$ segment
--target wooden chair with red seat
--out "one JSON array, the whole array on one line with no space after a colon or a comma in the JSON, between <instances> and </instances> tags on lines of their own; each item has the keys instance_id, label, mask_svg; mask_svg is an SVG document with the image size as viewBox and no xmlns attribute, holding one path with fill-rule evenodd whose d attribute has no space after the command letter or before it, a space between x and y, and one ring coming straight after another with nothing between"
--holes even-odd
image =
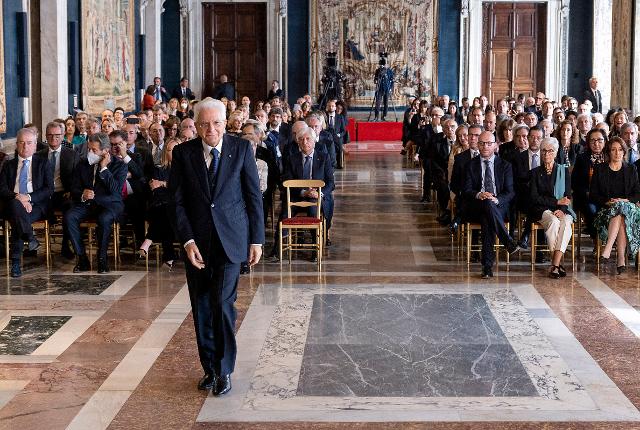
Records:
<instances>
[{"instance_id":1,"label":"wooden chair with red seat","mask_svg":"<svg viewBox=\"0 0 640 430\"><path fill-rule=\"evenodd\" d=\"M285 251L289 251L289 263L291 264L292 251L316 250L317 258L318 270L321 266L324 241L324 225L321 213L321 204L322 198L318 198L316 202L306 201L291 201L291 189L298 190L313 188L320 190L325 184L323 180L290 180L284 181L283 185L286 191L287 216L279 224L279 256L281 261ZM311 230L315 233L315 242L310 244L302 243L296 243L295 234L299 231L304 231ZM293 208L309 208L316 207L316 217L304 216L292 216ZM290 233L284 238L282 232L286 230Z\"/></svg>"}]
</instances>

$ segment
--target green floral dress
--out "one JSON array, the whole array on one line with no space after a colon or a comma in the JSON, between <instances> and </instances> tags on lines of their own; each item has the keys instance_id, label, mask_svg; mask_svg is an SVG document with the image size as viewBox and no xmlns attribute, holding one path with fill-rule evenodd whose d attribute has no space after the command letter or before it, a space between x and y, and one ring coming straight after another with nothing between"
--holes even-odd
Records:
<instances>
[{"instance_id":1,"label":"green floral dress","mask_svg":"<svg viewBox=\"0 0 640 430\"><path fill-rule=\"evenodd\" d=\"M628 240L628 245L634 258L640 248L640 229L637 228L640 224L640 209L636 204L629 202L618 202L612 205L602 208L597 214L594 220L594 224L597 232L602 243L606 243L608 236L608 229L610 220L615 216L620 215L624 216L625 220L625 229Z\"/></svg>"}]
</instances>

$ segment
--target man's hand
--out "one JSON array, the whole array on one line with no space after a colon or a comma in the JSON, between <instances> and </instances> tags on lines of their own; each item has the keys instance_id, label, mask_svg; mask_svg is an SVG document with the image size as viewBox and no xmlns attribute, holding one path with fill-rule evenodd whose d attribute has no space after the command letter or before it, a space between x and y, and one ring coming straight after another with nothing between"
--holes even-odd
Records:
<instances>
[{"instance_id":1,"label":"man's hand","mask_svg":"<svg viewBox=\"0 0 640 430\"><path fill-rule=\"evenodd\" d=\"M165 187L166 187L166 182L164 181L160 181L155 179L151 179L153 180L149 181L149 185L151 190L155 190L156 188Z\"/></svg>"},{"instance_id":2,"label":"man's hand","mask_svg":"<svg viewBox=\"0 0 640 430\"><path fill-rule=\"evenodd\" d=\"M126 157L127 153L126 143L125 142L121 142L117 147L118 153L118 155L122 158Z\"/></svg>"},{"instance_id":3,"label":"man's hand","mask_svg":"<svg viewBox=\"0 0 640 430\"><path fill-rule=\"evenodd\" d=\"M100 167L101 169L106 168L111 161L111 156L110 152L106 152L103 156L100 162Z\"/></svg>"},{"instance_id":4,"label":"man's hand","mask_svg":"<svg viewBox=\"0 0 640 430\"><path fill-rule=\"evenodd\" d=\"M25 194L16 194L15 198L21 202L22 203L28 203L29 201L29 196Z\"/></svg>"},{"instance_id":5,"label":"man's hand","mask_svg":"<svg viewBox=\"0 0 640 430\"><path fill-rule=\"evenodd\" d=\"M253 266L259 262L262 255L262 246L258 245L251 245L249 249L249 260L248 262L249 266Z\"/></svg>"},{"instance_id":6,"label":"man's hand","mask_svg":"<svg viewBox=\"0 0 640 430\"><path fill-rule=\"evenodd\" d=\"M185 247L185 251L190 262L195 268L200 269L204 269L205 265L203 259L195 242L192 242Z\"/></svg>"},{"instance_id":7,"label":"man's hand","mask_svg":"<svg viewBox=\"0 0 640 430\"><path fill-rule=\"evenodd\" d=\"M554 214L558 219L562 220L563 218L564 220L565 214L564 212L560 210L556 210L555 212L554 210Z\"/></svg>"},{"instance_id":8,"label":"man's hand","mask_svg":"<svg viewBox=\"0 0 640 430\"><path fill-rule=\"evenodd\" d=\"M483 192L479 193L478 198L481 200L491 199L496 198L491 193L484 191L486 192Z\"/></svg>"},{"instance_id":9,"label":"man's hand","mask_svg":"<svg viewBox=\"0 0 640 430\"><path fill-rule=\"evenodd\" d=\"M567 197L566 196L557 201L558 206L559 205L562 205L567 206L571 204L571 200Z\"/></svg>"},{"instance_id":10,"label":"man's hand","mask_svg":"<svg viewBox=\"0 0 640 430\"><path fill-rule=\"evenodd\" d=\"M86 189L83 191L82 198L83 201L91 200L95 198L95 194L93 190L87 189Z\"/></svg>"},{"instance_id":11,"label":"man's hand","mask_svg":"<svg viewBox=\"0 0 640 430\"><path fill-rule=\"evenodd\" d=\"M319 196L318 192L316 189L312 188L307 190L304 192L304 197L313 199L317 199Z\"/></svg>"}]
</instances>

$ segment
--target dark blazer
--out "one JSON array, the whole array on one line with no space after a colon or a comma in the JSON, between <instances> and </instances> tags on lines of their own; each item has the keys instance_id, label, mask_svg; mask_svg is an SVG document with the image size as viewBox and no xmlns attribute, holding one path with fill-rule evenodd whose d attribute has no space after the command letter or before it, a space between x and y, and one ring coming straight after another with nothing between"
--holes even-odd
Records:
<instances>
[{"instance_id":1,"label":"dark blazer","mask_svg":"<svg viewBox=\"0 0 640 430\"><path fill-rule=\"evenodd\" d=\"M334 127L329 129L329 118L327 114L327 128L338 140L338 144L342 144L344 141L344 137L346 132L347 122L346 118L343 115L335 114L334 123Z\"/></svg>"},{"instance_id":2,"label":"dark blazer","mask_svg":"<svg viewBox=\"0 0 640 430\"><path fill-rule=\"evenodd\" d=\"M544 166L539 166L531 171L530 192L531 203L529 213L533 220L540 220L544 211L549 210L553 212L557 210L561 210L565 213L569 213L567 205L558 205L554 192L555 184L557 175L558 165L556 162L552 171L551 175L547 175ZM571 198L571 174L566 170L565 181L565 191L564 196Z\"/></svg>"},{"instance_id":3,"label":"dark blazer","mask_svg":"<svg viewBox=\"0 0 640 430\"><path fill-rule=\"evenodd\" d=\"M177 235L182 244L193 239L208 267L213 259L219 259L225 256L212 255L212 232L216 232L227 258L233 263L240 263L247 260L249 244L264 244L264 228L262 198L256 164L251 144L246 140L224 134L215 190L211 191L203 151L203 142L199 137L174 147L169 183L169 191L174 198ZM187 263L187 270L196 270Z\"/></svg>"},{"instance_id":4,"label":"dark blazer","mask_svg":"<svg viewBox=\"0 0 640 430\"><path fill-rule=\"evenodd\" d=\"M43 207L48 205L50 198L53 193L53 181L52 172L47 158L38 153L32 155L31 165L32 183L33 191L30 195L32 205L37 205ZM4 200L10 200L15 198L16 194L14 191L17 178L18 162L19 160L17 156L12 159L5 162L0 173L0 197Z\"/></svg>"},{"instance_id":5,"label":"dark blazer","mask_svg":"<svg viewBox=\"0 0 640 430\"><path fill-rule=\"evenodd\" d=\"M151 192L151 197L149 203L150 208L158 207L169 204L171 201L171 197L169 191L167 187L159 187L152 191ZM168 166L154 166L154 170L151 178L160 181L169 181L170 167Z\"/></svg>"},{"instance_id":6,"label":"dark blazer","mask_svg":"<svg viewBox=\"0 0 640 430\"><path fill-rule=\"evenodd\" d=\"M179 100L183 98L182 89L180 85L173 90L172 95L173 98L177 98ZM193 100L195 99L195 95L193 93L190 88L185 88L186 96L183 97L185 97L189 100Z\"/></svg>"},{"instance_id":7,"label":"dark blazer","mask_svg":"<svg viewBox=\"0 0 640 430\"><path fill-rule=\"evenodd\" d=\"M513 165L513 161L515 157L519 152L519 150L516 146L514 141L502 143L499 147L498 154L503 160L508 161Z\"/></svg>"},{"instance_id":8,"label":"dark blazer","mask_svg":"<svg viewBox=\"0 0 640 430\"><path fill-rule=\"evenodd\" d=\"M498 207L508 208L509 204L514 196L513 177L511 164L503 160L496 156L494 160L494 164L495 194L498 200ZM479 156L470 161L467 165L463 191L465 198L470 200L475 199L477 194L482 190L482 158Z\"/></svg>"},{"instance_id":9,"label":"dark blazer","mask_svg":"<svg viewBox=\"0 0 640 430\"><path fill-rule=\"evenodd\" d=\"M70 192L73 184L74 171L80 159L79 153L72 149L62 146L60 154L60 178L65 192ZM38 152L39 155L48 160L49 154L49 149L48 147Z\"/></svg>"},{"instance_id":10,"label":"dark blazer","mask_svg":"<svg viewBox=\"0 0 640 430\"><path fill-rule=\"evenodd\" d=\"M519 210L527 211L530 203L529 195L530 189L530 185L531 171L529 167L529 150L519 152L513 159L513 168L514 186L517 198L516 198Z\"/></svg>"},{"instance_id":11,"label":"dark blazer","mask_svg":"<svg viewBox=\"0 0 640 430\"><path fill-rule=\"evenodd\" d=\"M463 190L465 179L465 173L467 164L471 161L471 150L467 149L454 157L454 161L450 184L450 190L457 195L461 194Z\"/></svg>"},{"instance_id":12,"label":"dark blazer","mask_svg":"<svg viewBox=\"0 0 640 430\"><path fill-rule=\"evenodd\" d=\"M574 166L576 161L577 156L583 151L583 147L578 143L574 144L570 144L568 152L560 145L557 156L555 161L560 164L569 164L570 166Z\"/></svg>"},{"instance_id":13,"label":"dark blazer","mask_svg":"<svg viewBox=\"0 0 640 430\"><path fill-rule=\"evenodd\" d=\"M576 156L575 164L574 164L571 175L573 195L576 207L580 208L589 201L588 197L590 189L590 171L592 167L591 158L591 150L586 150Z\"/></svg>"},{"instance_id":14,"label":"dark blazer","mask_svg":"<svg viewBox=\"0 0 640 430\"><path fill-rule=\"evenodd\" d=\"M635 166L623 162L622 168L624 180L624 190L616 189L613 179L612 181L613 173L609 167L609 164L605 162L595 167L592 179L591 179L589 200L598 207L603 207L613 197L622 197L626 198L633 203L640 201L640 185Z\"/></svg>"},{"instance_id":15,"label":"dark blazer","mask_svg":"<svg viewBox=\"0 0 640 430\"><path fill-rule=\"evenodd\" d=\"M129 150L126 152L129 154L133 154L132 158L134 162L135 160L142 169L144 176L148 179L152 176L154 167L153 158L150 150L145 147L146 143L142 143L145 141L136 141L135 148L134 146L133 151Z\"/></svg>"},{"instance_id":16,"label":"dark blazer","mask_svg":"<svg viewBox=\"0 0 640 430\"><path fill-rule=\"evenodd\" d=\"M126 164L122 161L112 156L112 160L104 171L100 172L100 166L98 165L95 176L95 183L94 180L94 170L95 166L90 165L86 159L82 159L79 163L77 167L71 192L74 202L81 203L81 197L84 190L89 189L93 190L95 194L94 200L96 204L104 208L110 209L116 213L123 211L122 191L128 171Z\"/></svg>"},{"instance_id":17,"label":"dark blazer","mask_svg":"<svg viewBox=\"0 0 640 430\"><path fill-rule=\"evenodd\" d=\"M321 189L326 199L332 192L335 188L334 179L334 171L329 158L326 154L319 153L314 151L312 170L312 179L321 180L325 182L325 186ZM284 167L283 177L283 181L294 179L303 179L303 154L299 151L289 157ZM295 200L295 196L292 196L292 200Z\"/></svg>"},{"instance_id":18,"label":"dark blazer","mask_svg":"<svg viewBox=\"0 0 640 430\"><path fill-rule=\"evenodd\" d=\"M144 167L141 152L133 152L127 151L127 155L132 159L126 164L128 171L131 175L128 180L135 195L139 198L144 195L149 191L147 184L147 178L144 173L143 167Z\"/></svg>"},{"instance_id":19,"label":"dark blazer","mask_svg":"<svg viewBox=\"0 0 640 430\"><path fill-rule=\"evenodd\" d=\"M283 98L285 94L284 95L284 91L280 88L279 88L274 92L273 90L269 90L267 98L267 100L270 100L274 98L275 97Z\"/></svg>"},{"instance_id":20,"label":"dark blazer","mask_svg":"<svg viewBox=\"0 0 640 430\"><path fill-rule=\"evenodd\" d=\"M434 135L429 146L431 159L433 161L432 168L437 168L445 173L445 178L447 177L448 163L450 152L450 147L447 139L444 133L439 133ZM423 154L419 155L424 158Z\"/></svg>"},{"instance_id":21,"label":"dark blazer","mask_svg":"<svg viewBox=\"0 0 640 430\"><path fill-rule=\"evenodd\" d=\"M228 100L235 100L235 88L230 82L226 82L218 85L213 89L212 96L215 99L220 99L225 96Z\"/></svg>"},{"instance_id":22,"label":"dark blazer","mask_svg":"<svg viewBox=\"0 0 640 430\"><path fill-rule=\"evenodd\" d=\"M602 113L602 96L600 90L596 90L596 94L595 96L590 88L585 91L583 96L584 100L590 100L592 104L592 108L591 112L594 113L598 112Z\"/></svg>"}]
</instances>

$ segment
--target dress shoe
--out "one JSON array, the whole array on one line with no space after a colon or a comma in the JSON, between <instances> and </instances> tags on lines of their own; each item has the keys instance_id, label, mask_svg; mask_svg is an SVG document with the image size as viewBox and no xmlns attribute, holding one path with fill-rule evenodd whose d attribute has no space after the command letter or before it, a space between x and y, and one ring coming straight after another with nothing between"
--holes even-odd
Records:
<instances>
[{"instance_id":1,"label":"dress shoe","mask_svg":"<svg viewBox=\"0 0 640 430\"><path fill-rule=\"evenodd\" d=\"M459 227L459 225L458 221L454 220L453 220L449 226L449 231L452 235L456 234Z\"/></svg>"},{"instance_id":2,"label":"dress shoe","mask_svg":"<svg viewBox=\"0 0 640 430\"><path fill-rule=\"evenodd\" d=\"M626 266L624 265L620 266L618 266L617 269L617 274L619 275L623 274L626 270Z\"/></svg>"},{"instance_id":3,"label":"dress shoe","mask_svg":"<svg viewBox=\"0 0 640 430\"><path fill-rule=\"evenodd\" d=\"M558 272L559 270L560 277L566 277L567 275L566 269L562 266L564 265L559 265L558 268Z\"/></svg>"},{"instance_id":4,"label":"dress shoe","mask_svg":"<svg viewBox=\"0 0 640 430\"><path fill-rule=\"evenodd\" d=\"M561 276L560 271L558 266L552 266L550 271L549 272L549 277L553 279L559 279Z\"/></svg>"},{"instance_id":5,"label":"dress shoe","mask_svg":"<svg viewBox=\"0 0 640 430\"><path fill-rule=\"evenodd\" d=\"M507 246L506 248L508 253L511 254L512 254L522 249L516 241L511 241Z\"/></svg>"},{"instance_id":6,"label":"dress shoe","mask_svg":"<svg viewBox=\"0 0 640 430\"><path fill-rule=\"evenodd\" d=\"M61 250L61 253L62 257L68 260L69 260L73 259L75 255L71 249L67 246L63 246Z\"/></svg>"},{"instance_id":7,"label":"dress shoe","mask_svg":"<svg viewBox=\"0 0 640 430\"><path fill-rule=\"evenodd\" d=\"M13 278L20 278L22 275L20 260L12 260L11 264L10 275Z\"/></svg>"},{"instance_id":8,"label":"dress shoe","mask_svg":"<svg viewBox=\"0 0 640 430\"><path fill-rule=\"evenodd\" d=\"M98 262L98 273L100 274L109 273L110 271L109 265L108 264L106 260L100 259Z\"/></svg>"},{"instance_id":9,"label":"dress shoe","mask_svg":"<svg viewBox=\"0 0 640 430\"><path fill-rule=\"evenodd\" d=\"M76 264L73 270L74 273L89 271L91 268L90 266L90 262L86 255L81 255L77 257L78 259Z\"/></svg>"},{"instance_id":10,"label":"dress shoe","mask_svg":"<svg viewBox=\"0 0 640 430\"><path fill-rule=\"evenodd\" d=\"M543 252L536 252L535 262L538 264L543 264L548 262L549 260L548 256Z\"/></svg>"},{"instance_id":11,"label":"dress shoe","mask_svg":"<svg viewBox=\"0 0 640 430\"><path fill-rule=\"evenodd\" d=\"M214 388L216 384L216 378L215 374L205 374L198 383L198 389L201 390L208 390Z\"/></svg>"},{"instance_id":12,"label":"dress shoe","mask_svg":"<svg viewBox=\"0 0 640 430\"><path fill-rule=\"evenodd\" d=\"M482 269L481 279L488 279L493 277L494 276L492 270L492 268L488 267L486 267Z\"/></svg>"},{"instance_id":13,"label":"dress shoe","mask_svg":"<svg viewBox=\"0 0 640 430\"><path fill-rule=\"evenodd\" d=\"M529 250L529 238L530 237L526 236L522 238L521 239L518 245L519 245L521 249L525 250Z\"/></svg>"},{"instance_id":14,"label":"dress shoe","mask_svg":"<svg viewBox=\"0 0 640 430\"><path fill-rule=\"evenodd\" d=\"M28 250L34 252L32 251L37 251L40 247L41 246L39 241L37 239L33 238L29 240L28 246Z\"/></svg>"},{"instance_id":15,"label":"dress shoe","mask_svg":"<svg viewBox=\"0 0 640 430\"><path fill-rule=\"evenodd\" d=\"M240 274L249 274L250 272L250 268L247 262L242 262L240 268Z\"/></svg>"},{"instance_id":16,"label":"dress shoe","mask_svg":"<svg viewBox=\"0 0 640 430\"><path fill-rule=\"evenodd\" d=\"M232 387L231 382L230 375L223 375L217 378L216 377L216 382L211 393L215 396L220 396L230 391Z\"/></svg>"}]
</instances>

